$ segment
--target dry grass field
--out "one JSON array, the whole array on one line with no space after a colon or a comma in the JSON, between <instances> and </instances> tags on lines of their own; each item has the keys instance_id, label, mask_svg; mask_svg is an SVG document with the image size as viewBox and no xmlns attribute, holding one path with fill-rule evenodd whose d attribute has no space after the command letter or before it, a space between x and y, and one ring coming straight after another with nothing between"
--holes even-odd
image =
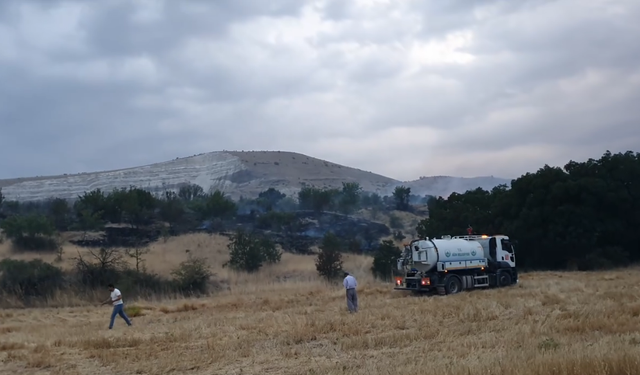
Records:
<instances>
[{"instance_id":1,"label":"dry grass field","mask_svg":"<svg viewBox=\"0 0 640 375\"><path fill-rule=\"evenodd\" d=\"M222 266L228 259L228 246L229 241L227 237L215 234L198 233L175 237L169 237L166 241L161 239L149 246L149 253L144 256L144 265L150 271L166 277L182 262L187 260L190 255L205 259L218 280L226 284L235 285L248 282L247 275L236 273ZM275 266L266 268L257 275L249 276L258 281L276 281L284 279L294 279L298 281L317 281L314 261L313 257L284 253L281 262ZM63 254L62 261L56 261L56 254L49 252L17 252L13 251L10 241L4 241L0 246L0 259L9 258L24 260L39 258L65 270L71 270L74 266L74 258L79 255L87 259L91 259L90 251L86 248L78 247L67 242L63 243ZM371 257L344 255L345 266L361 274L367 274L371 264ZM133 259L126 259L131 267L135 264ZM65 239L80 235L73 234L66 234ZM318 251L315 247L311 251Z\"/></svg>"},{"instance_id":2,"label":"dry grass field","mask_svg":"<svg viewBox=\"0 0 640 375\"><path fill-rule=\"evenodd\" d=\"M182 259L186 248L209 257L218 278L228 287L207 299L139 301L123 296L134 325L128 328L118 316L113 331L107 329L111 307L78 302L67 305L72 307L0 310L0 373L15 374L345 374L458 374L551 375L640 374L640 270L636 268L600 273L524 273L518 286L500 290L479 290L446 297L416 297L392 290L392 286L374 281L369 275L370 258L354 256L345 258L345 267L358 277L360 310L356 315L347 313L343 289L338 286L325 284L316 278L313 257L285 254L281 263L264 269L252 276L238 275L219 266L226 252L221 238L202 235L192 235L155 244L147 266L163 273ZM65 296L61 296L57 304L64 307Z\"/></svg>"}]
</instances>

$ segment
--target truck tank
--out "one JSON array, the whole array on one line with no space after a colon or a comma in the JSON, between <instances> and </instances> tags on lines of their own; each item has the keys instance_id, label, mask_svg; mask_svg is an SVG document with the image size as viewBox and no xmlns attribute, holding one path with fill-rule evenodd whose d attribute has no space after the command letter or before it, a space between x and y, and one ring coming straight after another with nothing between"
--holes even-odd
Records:
<instances>
[{"instance_id":1,"label":"truck tank","mask_svg":"<svg viewBox=\"0 0 640 375\"><path fill-rule=\"evenodd\" d=\"M462 239L436 239L430 240L419 240L415 241L410 244L412 255L412 259L415 265L421 265L417 267L426 272L435 266L438 262L457 262L476 261L486 259L487 257L481 244L475 241L470 241Z\"/></svg>"}]
</instances>

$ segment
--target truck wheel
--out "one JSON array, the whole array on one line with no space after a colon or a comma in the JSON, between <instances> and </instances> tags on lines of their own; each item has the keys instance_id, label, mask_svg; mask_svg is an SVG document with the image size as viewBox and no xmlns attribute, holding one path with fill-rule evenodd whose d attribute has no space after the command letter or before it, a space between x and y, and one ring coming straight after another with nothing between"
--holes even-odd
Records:
<instances>
[{"instance_id":1,"label":"truck wheel","mask_svg":"<svg viewBox=\"0 0 640 375\"><path fill-rule=\"evenodd\" d=\"M498 283L500 287L503 287L511 285L512 283L511 275L507 272L502 272L499 276Z\"/></svg>"},{"instance_id":2,"label":"truck wheel","mask_svg":"<svg viewBox=\"0 0 640 375\"><path fill-rule=\"evenodd\" d=\"M453 275L449 275L445 280L445 288L446 294L455 294L460 292L462 288L462 286L461 282L459 278Z\"/></svg>"}]
</instances>

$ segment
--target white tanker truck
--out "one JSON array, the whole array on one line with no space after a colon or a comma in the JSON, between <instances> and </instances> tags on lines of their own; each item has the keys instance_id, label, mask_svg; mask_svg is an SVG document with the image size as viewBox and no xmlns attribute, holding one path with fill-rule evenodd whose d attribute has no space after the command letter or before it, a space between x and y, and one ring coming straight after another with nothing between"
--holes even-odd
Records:
<instances>
[{"instance_id":1,"label":"white tanker truck","mask_svg":"<svg viewBox=\"0 0 640 375\"><path fill-rule=\"evenodd\" d=\"M515 262L515 254L513 246L508 236L502 235L466 235L464 236L445 236L439 239L431 239L427 238L412 241L405 245L403 256L397 260L397 269L403 272L403 276L396 278L395 290L408 290L416 292L426 292L437 291L440 295L453 294L469 289L508 286L518 282L518 275Z\"/></svg>"}]
</instances>

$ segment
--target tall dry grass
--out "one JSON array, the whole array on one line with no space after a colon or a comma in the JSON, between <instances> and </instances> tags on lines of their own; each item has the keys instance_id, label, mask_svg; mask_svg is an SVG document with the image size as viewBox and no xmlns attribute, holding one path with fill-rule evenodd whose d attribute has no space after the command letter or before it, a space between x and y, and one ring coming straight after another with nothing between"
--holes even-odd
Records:
<instances>
[{"instance_id":1,"label":"tall dry grass","mask_svg":"<svg viewBox=\"0 0 640 375\"><path fill-rule=\"evenodd\" d=\"M198 233L158 240L149 246L149 253L144 256L144 265L148 271L167 278L172 278L171 271L178 267L180 263L187 260L190 255L204 259L213 273L212 281L224 290L247 289L254 289L259 286L295 281L295 282L316 281L317 277L313 255L300 255L283 253L281 260L277 265L264 268L254 274L238 273L222 265L229 260L228 237L212 234ZM36 252L14 251L10 242L0 243L0 259L9 258L24 260L41 259L65 270L71 270L75 263L74 258L79 255L91 261L90 250L67 243L63 244L63 261L56 261L56 254L44 252ZM55 293L51 298L29 301L29 307L71 307L84 306L106 298L105 291L83 291L66 290ZM373 258L346 254L343 259L345 269L372 279L369 271ZM11 294L4 293L0 290L0 307L20 308L26 306L23 300ZM150 300L162 300L182 298L181 295L149 295ZM124 257L130 267L134 267L134 259ZM72 238L74 234L67 234L67 238Z\"/></svg>"},{"instance_id":2,"label":"tall dry grass","mask_svg":"<svg viewBox=\"0 0 640 375\"><path fill-rule=\"evenodd\" d=\"M339 285L327 285L316 277L313 257L284 254L281 264L265 268L254 275L237 274L219 266L226 258L226 250L218 238L200 235L174 239L155 245L147 265L165 271L185 257L184 249L208 257L219 279L226 280L228 287L211 298L194 300L134 301L124 296L126 306L135 307L134 327L128 328L118 316L114 330L107 330L110 308L93 306L0 311L0 373L20 374L324 374L332 375L432 373L447 374L561 375L640 374L640 275L637 268L610 272L578 273L532 273L522 275L519 285L507 289L479 290L446 297L413 297L374 280L369 275L370 258L349 256L344 265L359 278L360 313L348 314L343 292Z\"/></svg>"},{"instance_id":3,"label":"tall dry grass","mask_svg":"<svg viewBox=\"0 0 640 375\"><path fill-rule=\"evenodd\" d=\"M236 276L234 272L221 266L229 259L227 246L229 242L227 237L215 234L196 233L187 235L158 240L149 246L149 253L144 256L144 264L149 270L162 276L170 276L171 271L177 267L179 263L187 260L190 255L206 259L213 272L223 279ZM41 259L63 269L68 270L74 267L74 258L79 255L90 260L90 251L86 248L79 247L67 242L63 243L63 254L62 261L56 263L56 254L51 252L15 251L12 247L11 242L7 240L0 245L0 259L9 258L22 260ZM315 274L315 265L309 261L309 256L298 255L285 253L282 258L281 264L274 268L269 269L267 276L272 276L273 271L280 272L282 277L290 277L310 274ZM370 266L369 258L355 257L345 255L345 264L355 270ZM128 262L130 266L134 266L134 260L129 257Z\"/></svg>"},{"instance_id":4,"label":"tall dry grass","mask_svg":"<svg viewBox=\"0 0 640 375\"><path fill-rule=\"evenodd\" d=\"M205 256L213 266L218 266L220 260L226 256L228 239L224 236L200 233L176 237L171 237L166 240L160 239L149 246L149 253L145 257L145 265L151 270L163 276L169 276L170 272L182 261L187 260L189 252L198 256ZM80 237L80 233L66 233L62 240L63 255L61 261L56 261L57 253L37 251L16 251L9 240L5 240L0 246L0 258L11 258L21 260L29 260L38 258L55 265L66 270L73 268L74 264L74 258L79 255L90 260L90 249L76 246L68 242L69 239ZM128 259L130 266L134 265L133 259Z\"/></svg>"}]
</instances>

